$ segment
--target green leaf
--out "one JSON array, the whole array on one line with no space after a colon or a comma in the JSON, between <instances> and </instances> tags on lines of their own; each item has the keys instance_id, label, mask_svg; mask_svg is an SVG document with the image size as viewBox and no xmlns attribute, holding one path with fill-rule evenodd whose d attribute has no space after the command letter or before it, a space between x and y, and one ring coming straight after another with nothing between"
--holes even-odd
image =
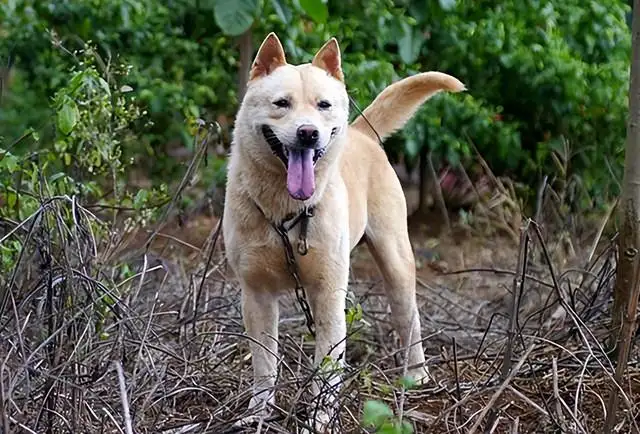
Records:
<instances>
[{"instance_id":1,"label":"green leaf","mask_svg":"<svg viewBox=\"0 0 640 434\"><path fill-rule=\"evenodd\" d=\"M79 71L81 72L76 72L69 82L68 86L65 88L69 89L66 91L72 93L76 91L82 84L83 81L85 77L85 75L84 71Z\"/></svg>"},{"instance_id":2,"label":"green leaf","mask_svg":"<svg viewBox=\"0 0 640 434\"><path fill-rule=\"evenodd\" d=\"M410 389L416 386L417 382L416 381L413 377L409 376L402 376L399 381L400 384L406 389Z\"/></svg>"},{"instance_id":3,"label":"green leaf","mask_svg":"<svg viewBox=\"0 0 640 434\"><path fill-rule=\"evenodd\" d=\"M98 77L98 81L104 92L109 96L111 96L111 91L109 85L102 77Z\"/></svg>"},{"instance_id":4,"label":"green leaf","mask_svg":"<svg viewBox=\"0 0 640 434\"><path fill-rule=\"evenodd\" d=\"M326 4L321 0L300 0L299 2L301 7L308 16L318 23L325 23L328 18L328 9Z\"/></svg>"},{"instance_id":5,"label":"green leaf","mask_svg":"<svg viewBox=\"0 0 640 434\"><path fill-rule=\"evenodd\" d=\"M76 125L79 115L78 109L76 103L71 99L66 99L63 105L57 114L57 126L60 131L65 135L69 135Z\"/></svg>"},{"instance_id":6,"label":"green leaf","mask_svg":"<svg viewBox=\"0 0 640 434\"><path fill-rule=\"evenodd\" d=\"M19 162L18 157L8 152L0 155L0 168L6 169L10 173L15 172L18 167Z\"/></svg>"},{"instance_id":7,"label":"green leaf","mask_svg":"<svg viewBox=\"0 0 640 434\"><path fill-rule=\"evenodd\" d=\"M49 180L50 183L53 183L59 179L60 179L66 176L65 173L61 172L58 172L50 177Z\"/></svg>"},{"instance_id":8,"label":"green leaf","mask_svg":"<svg viewBox=\"0 0 640 434\"><path fill-rule=\"evenodd\" d=\"M411 434L415 431L413 431L413 427L408 421L404 420L403 420L398 428L401 434Z\"/></svg>"},{"instance_id":9,"label":"green leaf","mask_svg":"<svg viewBox=\"0 0 640 434\"><path fill-rule=\"evenodd\" d=\"M363 410L363 418L362 420L365 426L373 426L377 427L381 426L384 422L393 417L393 413L389 406L380 401L374 400L369 400L365 402Z\"/></svg>"},{"instance_id":10,"label":"green leaf","mask_svg":"<svg viewBox=\"0 0 640 434\"><path fill-rule=\"evenodd\" d=\"M9 191L7 194L6 199L7 197L7 204L9 208L13 209L15 205L17 202L17 195L15 192Z\"/></svg>"},{"instance_id":11,"label":"green leaf","mask_svg":"<svg viewBox=\"0 0 640 434\"><path fill-rule=\"evenodd\" d=\"M408 64L414 63L419 57L423 41L422 35L407 23L402 23L403 35L398 42L400 56L403 61Z\"/></svg>"},{"instance_id":12,"label":"green leaf","mask_svg":"<svg viewBox=\"0 0 640 434\"><path fill-rule=\"evenodd\" d=\"M216 24L220 27L225 34L232 36L238 36L248 30L254 21L258 11L259 5L258 0L216 0L214 4L214 16Z\"/></svg>"},{"instance_id":13,"label":"green leaf","mask_svg":"<svg viewBox=\"0 0 640 434\"><path fill-rule=\"evenodd\" d=\"M362 320L363 314L362 308L360 304L357 304L357 305L348 309L347 308L346 321L348 325L352 325L356 322Z\"/></svg>"},{"instance_id":14,"label":"green leaf","mask_svg":"<svg viewBox=\"0 0 640 434\"><path fill-rule=\"evenodd\" d=\"M288 24L292 17L292 12L290 8L280 0L271 0L271 3L275 11L279 18L283 23Z\"/></svg>"},{"instance_id":15,"label":"green leaf","mask_svg":"<svg viewBox=\"0 0 640 434\"><path fill-rule=\"evenodd\" d=\"M138 210L142 208L146 203L148 199L148 194L147 190L142 189L137 192L137 193L134 198L133 203L133 207Z\"/></svg>"}]
</instances>

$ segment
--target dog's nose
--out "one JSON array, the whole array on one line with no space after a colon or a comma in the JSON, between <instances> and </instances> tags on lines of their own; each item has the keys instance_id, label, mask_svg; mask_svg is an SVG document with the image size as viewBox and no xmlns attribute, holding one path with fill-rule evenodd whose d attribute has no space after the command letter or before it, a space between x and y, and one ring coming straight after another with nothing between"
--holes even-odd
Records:
<instances>
[{"instance_id":1,"label":"dog's nose","mask_svg":"<svg viewBox=\"0 0 640 434\"><path fill-rule=\"evenodd\" d=\"M297 130L297 137L300 145L307 147L313 147L317 144L319 137L319 131L315 126L311 125L301 125Z\"/></svg>"}]
</instances>

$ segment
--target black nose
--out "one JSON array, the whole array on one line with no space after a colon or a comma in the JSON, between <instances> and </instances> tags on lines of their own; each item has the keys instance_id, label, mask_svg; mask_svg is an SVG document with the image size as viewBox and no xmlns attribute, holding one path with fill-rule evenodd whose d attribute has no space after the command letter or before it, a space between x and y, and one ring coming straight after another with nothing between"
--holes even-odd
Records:
<instances>
[{"instance_id":1,"label":"black nose","mask_svg":"<svg viewBox=\"0 0 640 434\"><path fill-rule=\"evenodd\" d=\"M307 147L313 147L317 144L319 137L319 131L312 125L301 125L297 130L297 137L300 145Z\"/></svg>"}]
</instances>

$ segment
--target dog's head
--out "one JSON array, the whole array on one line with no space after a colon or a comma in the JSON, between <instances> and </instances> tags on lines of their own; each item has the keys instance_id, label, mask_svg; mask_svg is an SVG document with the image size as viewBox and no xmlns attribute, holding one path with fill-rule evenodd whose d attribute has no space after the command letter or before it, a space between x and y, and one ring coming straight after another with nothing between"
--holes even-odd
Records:
<instances>
[{"instance_id":1,"label":"dog's head","mask_svg":"<svg viewBox=\"0 0 640 434\"><path fill-rule=\"evenodd\" d=\"M241 125L245 130L241 134L252 134L251 140L242 141L241 145L256 158L266 158L270 164L283 164L287 172L287 188L290 195L297 200L308 200L315 192L316 164L328 156L332 146L346 131L348 120L348 98L344 83L339 46L335 38L328 41L317 53L310 64L291 65L286 62L284 50L276 35L271 32L260 47L252 66L246 92L236 123L236 130Z\"/></svg>"}]
</instances>

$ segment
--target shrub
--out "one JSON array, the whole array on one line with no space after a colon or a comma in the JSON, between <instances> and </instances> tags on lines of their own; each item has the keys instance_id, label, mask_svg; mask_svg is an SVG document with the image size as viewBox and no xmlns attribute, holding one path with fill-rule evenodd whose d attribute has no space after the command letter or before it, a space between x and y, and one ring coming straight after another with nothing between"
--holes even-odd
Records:
<instances>
[{"instance_id":1,"label":"shrub","mask_svg":"<svg viewBox=\"0 0 640 434\"><path fill-rule=\"evenodd\" d=\"M588 196L604 202L617 191L615 179L621 172L621 156L626 114L630 37L626 18L630 6L623 0L504 2L454 0L384 0L360 1L282 0L229 2L133 0L65 0L53 3L18 0L0 5L1 30L0 56L12 58L16 70L0 114L0 135L11 141L49 114L48 101L68 79L66 72L74 60L57 49L61 45L73 50L82 47L83 41L93 41L107 69L122 63L132 65L128 81L141 109L149 111L150 125L136 125L138 140L123 151L156 178L173 179L179 167L167 151L178 146L190 149L189 126L195 118L231 120L238 106L237 91L239 58L235 35L250 28L254 49L268 31L277 31L292 63L309 61L315 50L332 35L340 39L348 88L356 104L363 109L389 82L415 72L436 69L458 76L469 88L468 96L436 96L403 132L386 141L389 155L404 154L409 165L413 165L423 146L452 165L464 161L471 153L470 142L474 143L498 175L505 174L534 186L543 175L578 178ZM568 174L561 173L554 162L565 147L570 146ZM18 142L13 151L22 153L26 142Z\"/></svg>"}]
</instances>

